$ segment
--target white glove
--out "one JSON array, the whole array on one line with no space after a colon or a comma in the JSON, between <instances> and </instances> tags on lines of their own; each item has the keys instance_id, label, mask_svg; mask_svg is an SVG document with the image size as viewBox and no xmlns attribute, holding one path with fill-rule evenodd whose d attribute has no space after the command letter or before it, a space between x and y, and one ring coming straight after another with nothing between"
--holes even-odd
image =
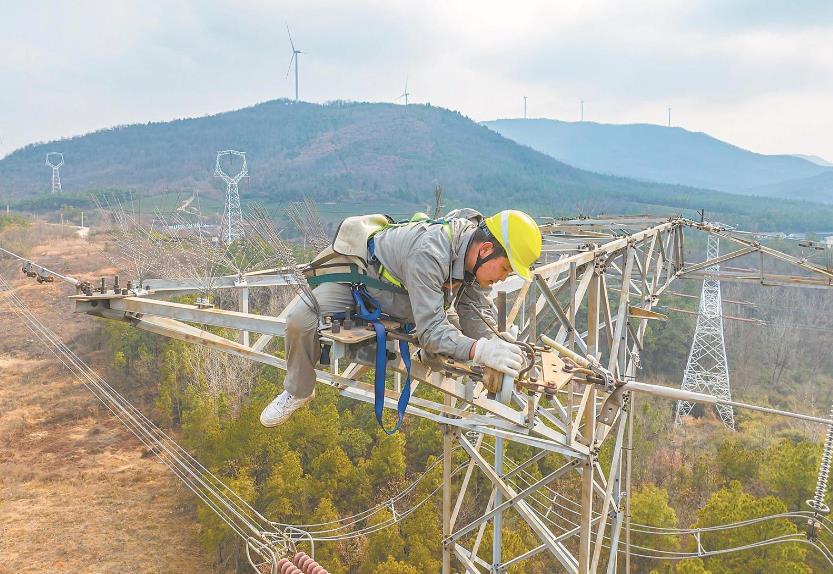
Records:
<instances>
[{"instance_id":1,"label":"white glove","mask_svg":"<svg viewBox=\"0 0 833 574\"><path fill-rule=\"evenodd\" d=\"M504 339L508 339L512 341L516 341L519 333L519 329L518 325L512 324L508 331L501 332L501 334Z\"/></svg>"},{"instance_id":2,"label":"white glove","mask_svg":"<svg viewBox=\"0 0 833 574\"><path fill-rule=\"evenodd\" d=\"M490 339L480 338L475 345L474 361L499 371L516 378L523 365L523 355L519 347L495 336Z\"/></svg>"}]
</instances>

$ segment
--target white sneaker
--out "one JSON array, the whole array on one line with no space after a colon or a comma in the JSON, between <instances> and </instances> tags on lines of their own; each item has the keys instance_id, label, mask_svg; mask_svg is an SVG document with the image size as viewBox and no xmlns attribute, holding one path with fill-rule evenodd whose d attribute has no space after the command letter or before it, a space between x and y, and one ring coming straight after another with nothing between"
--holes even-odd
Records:
<instances>
[{"instance_id":1,"label":"white sneaker","mask_svg":"<svg viewBox=\"0 0 833 574\"><path fill-rule=\"evenodd\" d=\"M260 421L263 426L268 427L273 427L279 425L289 418L291 414L309 402L315 395L314 391L310 396L302 398L297 398L293 396L287 391L283 391L263 410L260 416Z\"/></svg>"}]
</instances>

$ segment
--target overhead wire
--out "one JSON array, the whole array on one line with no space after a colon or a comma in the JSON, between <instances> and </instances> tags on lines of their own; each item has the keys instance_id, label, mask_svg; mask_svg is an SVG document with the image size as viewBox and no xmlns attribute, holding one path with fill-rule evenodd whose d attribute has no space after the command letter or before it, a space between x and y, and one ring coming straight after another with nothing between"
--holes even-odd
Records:
<instances>
[{"instance_id":1,"label":"overhead wire","mask_svg":"<svg viewBox=\"0 0 833 574\"><path fill-rule=\"evenodd\" d=\"M759 517L731 523L695 528L677 528L659 527L631 523L632 531L647 535L658 536L698 536L705 533L719 532L747 527L778 519L786 519L802 525L813 514L806 511L795 511ZM736 547L693 553L671 551L632 544L631 547L644 552L633 554L642 557L674 560L691 557L703 557L752 549L770 544L794 541L801 542L808 542L803 536L796 533L788 534ZM553 495L553 499L546 498L541 499L544 493L533 493L526 498L539 518L561 533L565 533L578 528L579 523L557 512L553 513L560 522L552 519L544 509L548 508L556 498L561 498L573 504L577 504L546 484L541 490ZM513 487L523 488L532 484L538 480L533 474L524 469L514 472L520 465L509 457L504 456L505 473L513 476L506 479ZM818 546L811 542L833 566L833 554L820 541ZM827 533L833 535L833 523L823 517L821 523ZM579 513L560 504L554 504L558 507L574 515ZM485 443L481 448L494 454L494 449ZM594 513L593 517L598 518L600 513ZM604 539L609 540L609 536L605 534ZM609 549L609 545L603 546Z\"/></svg>"},{"instance_id":2,"label":"overhead wire","mask_svg":"<svg viewBox=\"0 0 833 574\"><path fill-rule=\"evenodd\" d=\"M290 525L269 521L157 427L88 366L44 325L34 315L9 287L4 278L0 274L0 288L15 305L15 312L24 319L26 325L70 371L80 376L83 382L114 416L122 422L144 444L153 450L163 463L167 466L236 533L246 540L250 537L249 532L262 536L269 533L268 527L312 527L331 526L340 522L336 521L307 525ZM310 534L316 540L341 540L370 533L400 521L437 493L441 487L437 487L408 510L393 513L392 518L381 523L344 533L345 528L355 525L386 508L393 508L394 503L381 503L370 509L340 520L344 522L336 527L314 530ZM797 519L807 513L787 513L753 519L737 523L697 529L667 529L638 524L635 531L659 536L686 535L744 527L779 518ZM702 552L693 556L713 555L761 547L786 542L805 542L817 547L833 566L833 556L824 544L796 538L797 534L788 534L734 548ZM553 494L553 500L560 497L564 502L557 507L574 515L579 513L567 507L565 503L578 504L546 485L541 491L528 498L538 506L552 507L551 499L539 500L547 493ZM390 499L398 501L415 489L415 484L436 466L436 461L411 485ZM515 474L516 481L529 485L532 474L524 468ZM677 558L670 557L673 552L668 552L669 556L643 556L664 559L676 559L692 555L687 553L676 553ZM569 530L545 516L539 517L565 532ZM634 546L638 550L666 554L663 550ZM556 517L573 526L577 524L556 513ZM833 532L827 522L821 522L826 532ZM452 472L457 473L466 465L461 465Z\"/></svg>"},{"instance_id":3,"label":"overhead wire","mask_svg":"<svg viewBox=\"0 0 833 574\"><path fill-rule=\"evenodd\" d=\"M269 522L249 504L160 429L94 371L38 319L10 287L4 277L0 273L0 289L11 304L12 309L28 328L70 372L76 375L90 392L167 467L236 534L247 542L253 536L268 544L277 540L283 543L288 543L281 534L269 531Z\"/></svg>"},{"instance_id":4,"label":"overhead wire","mask_svg":"<svg viewBox=\"0 0 833 574\"><path fill-rule=\"evenodd\" d=\"M0 288L15 313L38 339L68 370L78 377L81 381L115 418L121 422L166 466L237 535L248 543L254 535L268 542L289 536L273 530L283 528L301 532L300 538L309 540L334 541L363 536L400 522L422 506L439 492L441 484L407 508L396 510L390 519L364 528L349 530L351 526L369 518L384 509L395 509L396 504L415 490L418 486L442 460L437 459L406 487L388 500L360 513L328 522L305 525L270 521L154 424L92 369L40 321L14 292L0 273ZM457 474L466 466L462 464L452 471L452 476Z\"/></svg>"}]
</instances>

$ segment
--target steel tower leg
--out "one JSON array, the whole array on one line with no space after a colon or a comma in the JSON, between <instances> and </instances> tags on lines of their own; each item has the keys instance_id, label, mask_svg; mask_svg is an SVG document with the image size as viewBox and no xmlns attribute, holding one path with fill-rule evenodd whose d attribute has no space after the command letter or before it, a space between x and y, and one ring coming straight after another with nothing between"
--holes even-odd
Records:
<instances>
[{"instance_id":1,"label":"steel tower leg","mask_svg":"<svg viewBox=\"0 0 833 574\"><path fill-rule=\"evenodd\" d=\"M442 531L444 541L448 541L448 537L451 533L452 523L451 489L452 461L452 455L453 437L451 432L451 428L447 425L443 425L443 475L442 498ZM442 550L442 574L451 574L451 545L446 542L444 542ZM451 406L452 400L450 396L446 395L445 400L446 405Z\"/></svg>"}]
</instances>

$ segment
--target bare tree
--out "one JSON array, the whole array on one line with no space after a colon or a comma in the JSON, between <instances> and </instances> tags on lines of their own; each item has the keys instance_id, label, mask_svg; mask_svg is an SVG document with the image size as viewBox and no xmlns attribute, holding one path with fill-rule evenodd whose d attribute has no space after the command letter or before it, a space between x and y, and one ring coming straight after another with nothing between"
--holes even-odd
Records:
<instances>
[{"instance_id":1,"label":"bare tree","mask_svg":"<svg viewBox=\"0 0 833 574\"><path fill-rule=\"evenodd\" d=\"M318 304L303 274L293 251L282 238L271 217L263 206L254 206L248 216L246 220L252 231L249 235L254 245L253 249L259 250L263 259L275 266L280 267L294 278L294 295L298 296L312 309L317 313L319 312Z\"/></svg>"},{"instance_id":2,"label":"bare tree","mask_svg":"<svg viewBox=\"0 0 833 574\"><path fill-rule=\"evenodd\" d=\"M113 233L114 241L111 249L104 250L103 255L113 262L117 268L126 269L134 275L140 285L152 274L160 271L159 265L164 251L155 237L157 232L151 223L150 228L142 223L140 214L134 208L135 203L132 199L127 205L119 199L103 195L95 198L98 210L103 220L113 223Z\"/></svg>"},{"instance_id":3,"label":"bare tree","mask_svg":"<svg viewBox=\"0 0 833 574\"><path fill-rule=\"evenodd\" d=\"M298 229L307 242L317 253L330 245L330 240L327 235L317 207L314 201L306 196L302 202L291 202L285 210L288 217Z\"/></svg>"}]
</instances>

